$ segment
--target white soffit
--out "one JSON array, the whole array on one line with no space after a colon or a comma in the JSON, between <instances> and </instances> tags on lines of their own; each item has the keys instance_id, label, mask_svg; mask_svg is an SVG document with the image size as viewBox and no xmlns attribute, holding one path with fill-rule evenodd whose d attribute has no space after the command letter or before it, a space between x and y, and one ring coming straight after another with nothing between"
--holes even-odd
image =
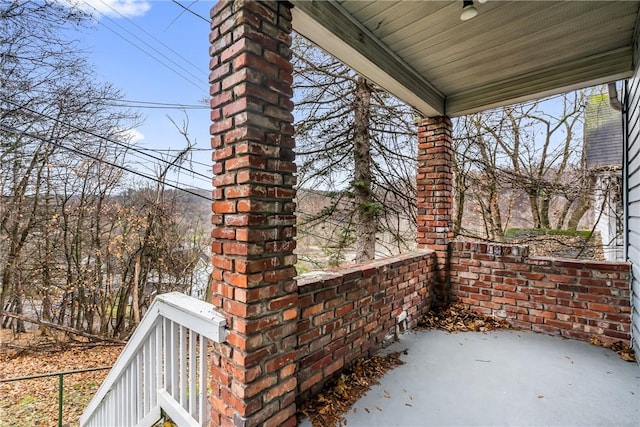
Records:
<instances>
[{"instance_id":1,"label":"white soffit","mask_svg":"<svg viewBox=\"0 0 640 427\"><path fill-rule=\"evenodd\" d=\"M336 1L307 1L293 0L293 26L296 31L351 67L428 116L447 114L456 116L629 77L633 70L632 46L639 1L516 2L491 0L483 4L476 3L479 13L476 18L465 22L460 21L461 1L434 1L426 2L398 1L366 2L350 0Z\"/></svg>"}]
</instances>

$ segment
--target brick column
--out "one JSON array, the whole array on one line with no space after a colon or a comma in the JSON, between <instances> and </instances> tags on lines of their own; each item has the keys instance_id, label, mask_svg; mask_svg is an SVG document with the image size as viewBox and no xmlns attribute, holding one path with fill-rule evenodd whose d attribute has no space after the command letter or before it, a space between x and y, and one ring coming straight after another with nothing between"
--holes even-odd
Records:
<instances>
[{"instance_id":1,"label":"brick column","mask_svg":"<svg viewBox=\"0 0 640 427\"><path fill-rule=\"evenodd\" d=\"M212 246L213 255L212 302L226 314L230 330L226 343L215 344L210 366L212 424L226 426L295 426L297 296L295 277L295 218L294 214L295 178L292 102L292 67L290 60L291 4L284 2L223 1L212 8L211 15L211 104L214 187Z\"/></svg>"},{"instance_id":2,"label":"brick column","mask_svg":"<svg viewBox=\"0 0 640 427\"><path fill-rule=\"evenodd\" d=\"M428 248L436 250L437 260L437 283L435 289L436 304L447 304L449 299L448 290L448 243L453 236L451 231L453 214L453 169L451 164L453 160L452 145L452 127L451 120L445 116L423 119L418 125L418 169L416 181L417 185L417 243L419 248Z\"/></svg>"}]
</instances>

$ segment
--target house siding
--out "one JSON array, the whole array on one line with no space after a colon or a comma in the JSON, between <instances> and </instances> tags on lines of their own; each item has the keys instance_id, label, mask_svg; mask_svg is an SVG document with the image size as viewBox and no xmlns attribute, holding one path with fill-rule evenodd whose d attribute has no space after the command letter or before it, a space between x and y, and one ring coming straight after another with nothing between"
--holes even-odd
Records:
<instances>
[{"instance_id":1,"label":"house siding","mask_svg":"<svg viewBox=\"0 0 640 427\"><path fill-rule=\"evenodd\" d=\"M627 258L632 266L631 296L632 314L632 336L633 346L637 354L640 354L640 225L640 125L639 121L640 115L640 74L637 60L640 56L640 50L638 42L638 32L634 44L634 52L635 72L633 77L625 83L625 101L626 105L625 118L625 125L627 137L626 144L626 157L625 161L627 181L626 185L627 209Z\"/></svg>"}]
</instances>

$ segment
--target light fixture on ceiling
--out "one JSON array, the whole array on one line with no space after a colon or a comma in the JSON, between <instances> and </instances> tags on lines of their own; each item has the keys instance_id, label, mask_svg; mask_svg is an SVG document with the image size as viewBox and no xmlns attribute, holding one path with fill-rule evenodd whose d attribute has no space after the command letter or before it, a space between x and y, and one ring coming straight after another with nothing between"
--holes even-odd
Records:
<instances>
[{"instance_id":1,"label":"light fixture on ceiling","mask_svg":"<svg viewBox=\"0 0 640 427\"><path fill-rule=\"evenodd\" d=\"M478 12L473 3L473 0L463 0L463 9L460 18L462 21L466 21L471 19L475 17L478 13Z\"/></svg>"}]
</instances>

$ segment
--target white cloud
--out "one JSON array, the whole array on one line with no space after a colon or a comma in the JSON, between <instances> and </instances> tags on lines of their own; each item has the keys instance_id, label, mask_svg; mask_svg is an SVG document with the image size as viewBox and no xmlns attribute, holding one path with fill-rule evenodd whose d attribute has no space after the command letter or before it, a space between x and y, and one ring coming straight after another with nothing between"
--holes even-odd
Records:
<instances>
[{"instance_id":1,"label":"white cloud","mask_svg":"<svg viewBox=\"0 0 640 427\"><path fill-rule=\"evenodd\" d=\"M146 0L62 0L92 14L98 19L102 16L108 16L113 18L143 16L151 7L151 3Z\"/></svg>"},{"instance_id":2,"label":"white cloud","mask_svg":"<svg viewBox=\"0 0 640 427\"><path fill-rule=\"evenodd\" d=\"M143 134L136 129L130 129L123 132L123 137L127 140L129 144L133 144L144 139L145 138L144 134Z\"/></svg>"}]
</instances>

